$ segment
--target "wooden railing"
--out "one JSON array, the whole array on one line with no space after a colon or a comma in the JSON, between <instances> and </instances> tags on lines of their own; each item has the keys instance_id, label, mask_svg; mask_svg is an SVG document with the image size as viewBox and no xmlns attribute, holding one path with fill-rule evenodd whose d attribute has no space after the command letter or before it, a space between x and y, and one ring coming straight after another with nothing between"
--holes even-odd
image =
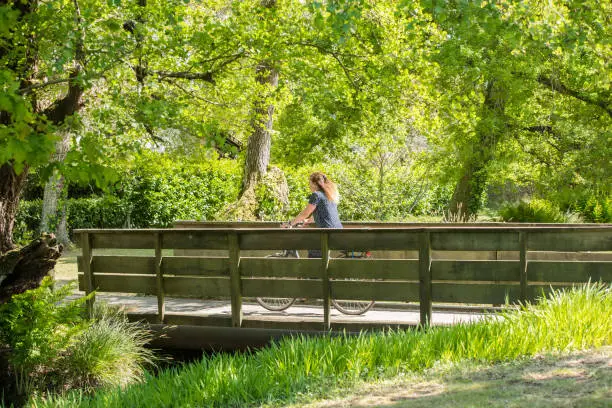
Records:
<instances>
[{"instance_id":1,"label":"wooden railing","mask_svg":"<svg viewBox=\"0 0 612 408\"><path fill-rule=\"evenodd\" d=\"M612 226L568 225L542 226L497 226L473 225L406 226L375 228L319 229L237 228L121 230L75 230L82 251L79 261L79 286L84 291L138 293L158 296L158 322L165 322L165 297L231 298L232 322L233 327L242 327L242 301L244 297L295 297L321 299L323 303L323 329L330 329L330 299L419 302L421 324L426 325L431 321L432 302L483 304L499 304L531 300L552 289L590 281L612 282L612 261L546 261L528 260L530 251L577 251L612 252ZM432 260L432 251L513 251L518 253L517 260ZM357 250L418 251L418 259L336 259L329 256L331 250ZM265 250L271 253L283 249L321 249L322 259L269 258L242 256L246 251ZM220 257L167 255L168 250L223 250L228 255ZM95 251L103 248L148 250L148 254L102 255Z\"/></svg>"}]
</instances>

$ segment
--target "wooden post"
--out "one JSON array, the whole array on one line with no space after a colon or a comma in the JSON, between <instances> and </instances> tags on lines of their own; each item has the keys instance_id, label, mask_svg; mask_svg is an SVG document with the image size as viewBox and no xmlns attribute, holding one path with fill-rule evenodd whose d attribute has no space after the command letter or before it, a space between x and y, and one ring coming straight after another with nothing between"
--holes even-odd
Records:
<instances>
[{"instance_id":1,"label":"wooden post","mask_svg":"<svg viewBox=\"0 0 612 408\"><path fill-rule=\"evenodd\" d=\"M519 234L520 256L520 290L521 302L524 302L528 300L528 286L527 263L527 231L520 231Z\"/></svg>"},{"instance_id":2,"label":"wooden post","mask_svg":"<svg viewBox=\"0 0 612 408\"><path fill-rule=\"evenodd\" d=\"M230 278L231 292L231 301L232 323L232 327L241 327L242 321L242 307L241 286L240 269L239 271L240 261L240 250L237 232L230 232L228 237L229 249Z\"/></svg>"},{"instance_id":3,"label":"wooden post","mask_svg":"<svg viewBox=\"0 0 612 408\"><path fill-rule=\"evenodd\" d=\"M324 322L324 330L329 331L331 327L330 320L330 287L328 265L329 267L329 254L328 235L326 231L321 234L321 256L322 260L321 267L322 289L323 289L322 298L323 302Z\"/></svg>"},{"instance_id":4,"label":"wooden post","mask_svg":"<svg viewBox=\"0 0 612 408\"><path fill-rule=\"evenodd\" d=\"M421 241L419 249L419 283L420 305L420 323L422 327L430 326L432 314L432 295L431 272L431 248L430 231L424 231L421 236Z\"/></svg>"},{"instance_id":5,"label":"wooden post","mask_svg":"<svg viewBox=\"0 0 612 408\"><path fill-rule=\"evenodd\" d=\"M82 243L83 265L84 275L85 291L86 295L91 294L94 290L94 281L92 267L92 258L91 237L89 233L85 232L83 235ZM91 319L93 316L93 310L95 299L95 293L91 298L87 300L86 304L88 317Z\"/></svg>"},{"instance_id":6,"label":"wooden post","mask_svg":"<svg viewBox=\"0 0 612 408\"><path fill-rule=\"evenodd\" d=\"M162 240L163 238L161 233L157 232L155 235L155 268L157 284L158 313L158 319L159 323L163 323L165 315L165 301L163 280L162 261Z\"/></svg>"}]
</instances>

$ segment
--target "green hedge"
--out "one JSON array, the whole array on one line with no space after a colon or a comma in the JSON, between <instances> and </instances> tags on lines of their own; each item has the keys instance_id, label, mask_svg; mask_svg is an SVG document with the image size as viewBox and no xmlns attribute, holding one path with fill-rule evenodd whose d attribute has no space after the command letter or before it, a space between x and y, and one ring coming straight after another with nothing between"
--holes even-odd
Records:
<instances>
[{"instance_id":1,"label":"green hedge","mask_svg":"<svg viewBox=\"0 0 612 408\"><path fill-rule=\"evenodd\" d=\"M237 198L240 184L240 167L236 161L211 159L197 162L175 161L168 157L148 152L136 162L132 170L127 172L121 183L114 187L113 191L101 196L63 200L67 207L68 227L70 231L81 228L133 228L170 227L175 220L186 219L209 220L224 206ZM14 242L24 243L31 239L40 226L42 207L42 200L25 201L21 200L14 229Z\"/></svg>"},{"instance_id":2,"label":"green hedge","mask_svg":"<svg viewBox=\"0 0 612 408\"><path fill-rule=\"evenodd\" d=\"M213 220L220 210L237 199L241 183L242 165L239 160L233 160L199 157L181 158L147 151L126 170L123 179L106 194L83 198L71 198L63 201L67 206L68 227L70 231L81 228L169 228L175 220ZM371 171L338 164L283 169L289 186L289 207L285 210L271 193L271 189L262 188L257 191L257 196L260 201L257 213L262 220L284 220L294 216L306 205L309 193L308 178L312 171L325 171L338 184L341 197L339 212L343 220L404 220L416 215L438 215L442 213L450 197L451 190L439 187L434 188L422 185L407 171L391 172L385 179L384 192L381 197L377 176ZM42 200L22 201L18 211L14 235L15 242L22 243L30 240L39 227L42 208Z\"/></svg>"}]
</instances>

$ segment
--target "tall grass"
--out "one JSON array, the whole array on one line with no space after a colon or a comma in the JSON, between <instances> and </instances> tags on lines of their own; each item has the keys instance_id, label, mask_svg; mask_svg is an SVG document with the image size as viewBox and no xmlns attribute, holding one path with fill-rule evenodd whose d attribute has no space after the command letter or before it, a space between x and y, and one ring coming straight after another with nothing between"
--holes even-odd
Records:
<instances>
[{"instance_id":1,"label":"tall grass","mask_svg":"<svg viewBox=\"0 0 612 408\"><path fill-rule=\"evenodd\" d=\"M612 297L609 285L589 284L583 287L562 292L555 292L547 299L541 299L535 304L525 304L520 309L506 312L497 318L491 317L480 322L422 331L404 331L324 338L297 337L285 340L257 352L234 355L217 355L197 363L165 371L156 377L147 377L145 383L131 386L125 389L115 388L102 391L90 397L80 393L69 394L64 397L30 402L33 407L122 407L181 406L232 407L264 404L290 400L302 393L321 395L331 387L351 384L357 380L383 378L410 371L419 371L431 367L438 362L457 362L468 359L486 362L497 362L544 352L565 351L590 348L612 343Z\"/></svg>"},{"instance_id":2,"label":"tall grass","mask_svg":"<svg viewBox=\"0 0 612 408\"><path fill-rule=\"evenodd\" d=\"M140 381L144 378L145 366L154 366L154 359L153 352L145 347L151 338L150 333L142 328L138 323L130 323L125 315L119 310L100 303L95 310L94 322L84 331L80 335L67 351L62 361L61 369L64 373L65 378L70 380L71 384L66 384L67 387L77 387L87 392L99 387L120 386L125 386L131 383Z\"/></svg>"}]
</instances>

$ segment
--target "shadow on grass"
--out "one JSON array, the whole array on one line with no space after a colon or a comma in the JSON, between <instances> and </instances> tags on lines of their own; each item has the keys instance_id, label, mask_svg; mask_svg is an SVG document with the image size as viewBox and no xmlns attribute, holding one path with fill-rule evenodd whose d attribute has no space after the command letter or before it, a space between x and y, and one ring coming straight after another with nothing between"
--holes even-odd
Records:
<instances>
[{"instance_id":1,"label":"shadow on grass","mask_svg":"<svg viewBox=\"0 0 612 408\"><path fill-rule=\"evenodd\" d=\"M435 369L422 376L412 376L375 385L367 384L363 387L352 390L353 397L334 400L319 401L311 404L302 403L294 406L316 408L364 407L407 408L426 408L487 407L497 408L516 407L542 408L547 407L579 407L600 408L612 406L612 346L600 350L563 356L549 356L500 364L492 366L465 365L442 369Z\"/></svg>"}]
</instances>

